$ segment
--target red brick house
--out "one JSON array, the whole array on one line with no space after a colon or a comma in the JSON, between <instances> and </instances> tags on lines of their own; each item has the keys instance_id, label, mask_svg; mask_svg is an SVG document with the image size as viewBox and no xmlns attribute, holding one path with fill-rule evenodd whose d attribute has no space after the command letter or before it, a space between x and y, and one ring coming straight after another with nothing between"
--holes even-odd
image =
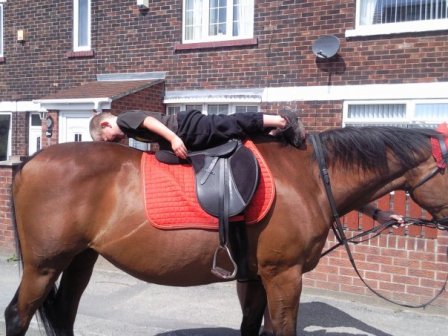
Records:
<instances>
[{"instance_id":1,"label":"red brick house","mask_svg":"<svg viewBox=\"0 0 448 336\"><path fill-rule=\"evenodd\" d=\"M236 111L259 111L274 112L285 106L301 109L303 121L309 132L348 125L383 124L413 127L423 124L433 126L448 119L448 3L444 0L338 0L326 1L224 0L216 1L194 0L132 0L116 1L74 0L48 1L0 0L0 249L11 251L13 244L9 197L9 189L15 165L19 159L51 144L69 141L89 141L87 126L91 114L107 110L117 113L129 109L146 109L172 113L193 107L201 109L205 113L232 113ZM356 249L364 276L385 294L419 301L431 296L442 285L447 269L445 252L448 244L448 236L441 232L422 230L418 232L394 232L367 246ZM320 266L306 278L306 286L366 294L366 290L356 278L342 250L323 259ZM336 36L341 44L338 53L329 59L317 57L311 47L321 36ZM398 193L391 202L383 200L385 208L392 205L403 213L414 211ZM353 215L348 226L355 230L365 227L367 220ZM448 307L447 294L437 304Z\"/></svg>"}]
</instances>

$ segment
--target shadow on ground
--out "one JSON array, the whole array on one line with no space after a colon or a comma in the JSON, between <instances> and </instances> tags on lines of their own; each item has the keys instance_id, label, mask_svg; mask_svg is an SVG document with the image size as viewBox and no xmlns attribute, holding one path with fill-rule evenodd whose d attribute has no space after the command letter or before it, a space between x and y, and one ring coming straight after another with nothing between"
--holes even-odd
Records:
<instances>
[{"instance_id":1,"label":"shadow on ground","mask_svg":"<svg viewBox=\"0 0 448 336\"><path fill-rule=\"evenodd\" d=\"M391 335L371 326L328 304L319 302L310 302L308 303L302 303L300 307L300 316L298 326L298 334L306 336L330 336L353 335L380 336L391 336ZM158 334L158 336L240 336L240 331L227 328L203 328L199 329L189 329L173 331Z\"/></svg>"}]
</instances>

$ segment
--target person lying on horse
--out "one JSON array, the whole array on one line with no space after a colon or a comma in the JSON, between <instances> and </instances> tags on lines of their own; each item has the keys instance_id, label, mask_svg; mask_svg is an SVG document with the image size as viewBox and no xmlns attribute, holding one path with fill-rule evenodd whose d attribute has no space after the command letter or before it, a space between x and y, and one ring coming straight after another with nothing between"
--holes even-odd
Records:
<instances>
[{"instance_id":1,"label":"person lying on horse","mask_svg":"<svg viewBox=\"0 0 448 336\"><path fill-rule=\"evenodd\" d=\"M90 122L90 133L94 141L104 141L117 142L127 137L133 138L140 141L147 142L169 143L173 152L180 158L184 160L187 156L187 150L195 150L213 147L226 142L233 138L242 138L247 135L265 133L271 129L271 133L277 137L282 137L289 143L296 147L301 147L306 139L304 129L296 113L292 111L286 111L279 115L256 113L237 113L229 115L205 115L196 109L186 112L181 112L176 115L165 115L156 112L134 111L126 112L116 116L108 112L104 112L93 117Z\"/></svg>"}]
</instances>

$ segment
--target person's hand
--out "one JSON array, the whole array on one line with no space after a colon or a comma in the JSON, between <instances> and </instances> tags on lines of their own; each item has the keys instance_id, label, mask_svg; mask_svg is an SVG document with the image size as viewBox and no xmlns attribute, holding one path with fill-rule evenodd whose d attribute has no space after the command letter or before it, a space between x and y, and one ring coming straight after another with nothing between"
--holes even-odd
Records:
<instances>
[{"instance_id":1,"label":"person's hand","mask_svg":"<svg viewBox=\"0 0 448 336\"><path fill-rule=\"evenodd\" d=\"M391 219L392 219L396 220L397 224L393 225L393 228L397 228L402 227L410 224L406 222L403 217L403 216L396 214L392 214L388 217Z\"/></svg>"},{"instance_id":2,"label":"person's hand","mask_svg":"<svg viewBox=\"0 0 448 336\"><path fill-rule=\"evenodd\" d=\"M176 156L182 159L186 159L187 157L187 149L182 140L177 136L175 136L171 141L171 145L172 149Z\"/></svg>"},{"instance_id":3,"label":"person's hand","mask_svg":"<svg viewBox=\"0 0 448 336\"><path fill-rule=\"evenodd\" d=\"M382 224L387 222L391 220L391 219L396 221L397 223L393 225L394 228L398 228L403 226L407 224L402 216L390 211L380 211L377 215L377 221Z\"/></svg>"}]
</instances>

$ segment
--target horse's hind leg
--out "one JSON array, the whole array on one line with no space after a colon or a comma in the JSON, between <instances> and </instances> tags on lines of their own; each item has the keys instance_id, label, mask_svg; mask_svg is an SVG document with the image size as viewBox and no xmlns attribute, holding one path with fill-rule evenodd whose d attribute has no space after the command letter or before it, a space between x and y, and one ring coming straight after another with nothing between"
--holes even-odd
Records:
<instances>
[{"instance_id":1,"label":"horse's hind leg","mask_svg":"<svg viewBox=\"0 0 448 336\"><path fill-rule=\"evenodd\" d=\"M6 333L7 336L18 336L25 335L31 320L34 314L52 288L57 278L60 273L54 271L38 269L37 267L30 265L24 265L24 269L20 285L14 297L8 306L5 311Z\"/></svg>"},{"instance_id":2,"label":"horse's hind leg","mask_svg":"<svg viewBox=\"0 0 448 336\"><path fill-rule=\"evenodd\" d=\"M259 332L263 316L266 306L266 293L262 284L261 279L259 279L246 282L238 283L238 293L240 298L243 314L243 318L241 326L241 336L254 336L259 334Z\"/></svg>"},{"instance_id":3,"label":"horse's hind leg","mask_svg":"<svg viewBox=\"0 0 448 336\"><path fill-rule=\"evenodd\" d=\"M48 335L68 336L73 335L73 326L80 298L89 281L98 254L92 250L87 250L76 256L64 272L60 282L59 290L54 291L54 285L63 268L52 269L48 268L44 269L25 264L20 286L11 302L5 310L6 332L6 336L20 336L25 335L31 319L38 308L46 330Z\"/></svg>"},{"instance_id":4,"label":"horse's hind leg","mask_svg":"<svg viewBox=\"0 0 448 336\"><path fill-rule=\"evenodd\" d=\"M98 257L98 253L90 249L88 249L76 256L70 264L68 268L63 272L59 286L52 299L49 305L44 304L40 312L42 320L48 321L50 328L57 335L69 336L74 335L73 328L80 300L83 293L88 284L92 274L95 263Z\"/></svg>"}]
</instances>

